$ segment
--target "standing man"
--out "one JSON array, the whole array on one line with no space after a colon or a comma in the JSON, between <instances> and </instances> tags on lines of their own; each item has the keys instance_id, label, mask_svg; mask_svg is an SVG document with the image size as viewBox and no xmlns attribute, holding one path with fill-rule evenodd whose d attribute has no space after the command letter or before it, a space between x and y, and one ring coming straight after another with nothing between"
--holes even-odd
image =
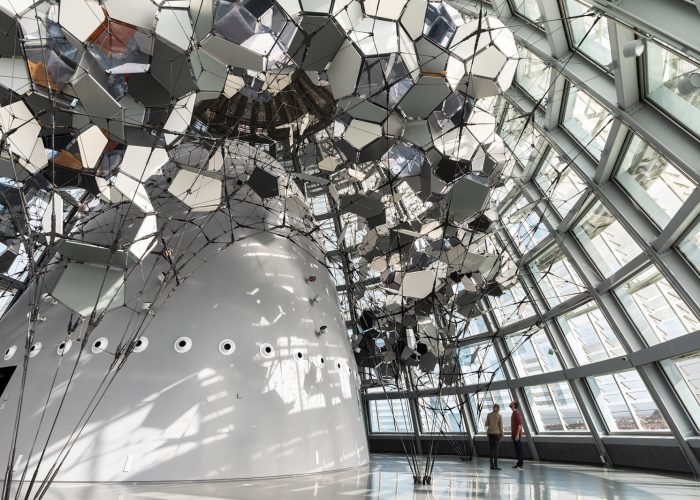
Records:
<instances>
[{"instance_id":1,"label":"standing man","mask_svg":"<svg viewBox=\"0 0 700 500\"><path fill-rule=\"evenodd\" d=\"M523 456L522 441L523 433L522 416L518 408L518 402L512 402L509 406L512 411L511 422L511 434L517 458L517 463L512 467L516 470L523 470Z\"/></svg>"},{"instance_id":2,"label":"standing man","mask_svg":"<svg viewBox=\"0 0 700 500\"><path fill-rule=\"evenodd\" d=\"M490 458L491 470L501 470L497 463L499 446L504 434L503 427L502 417L499 412L500 408L498 404L493 405L493 411L488 414L485 421L490 451Z\"/></svg>"}]
</instances>

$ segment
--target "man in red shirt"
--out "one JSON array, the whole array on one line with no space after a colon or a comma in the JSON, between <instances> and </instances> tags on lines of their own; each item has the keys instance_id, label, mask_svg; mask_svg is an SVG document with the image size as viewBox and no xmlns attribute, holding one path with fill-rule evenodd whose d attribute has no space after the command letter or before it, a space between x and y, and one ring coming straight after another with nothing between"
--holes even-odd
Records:
<instances>
[{"instance_id":1,"label":"man in red shirt","mask_svg":"<svg viewBox=\"0 0 700 500\"><path fill-rule=\"evenodd\" d=\"M518 408L518 402L512 402L509 406L512 411L511 422L511 434L516 454L517 461L513 468L517 470L523 470L523 456L522 441L523 433L522 416Z\"/></svg>"}]
</instances>

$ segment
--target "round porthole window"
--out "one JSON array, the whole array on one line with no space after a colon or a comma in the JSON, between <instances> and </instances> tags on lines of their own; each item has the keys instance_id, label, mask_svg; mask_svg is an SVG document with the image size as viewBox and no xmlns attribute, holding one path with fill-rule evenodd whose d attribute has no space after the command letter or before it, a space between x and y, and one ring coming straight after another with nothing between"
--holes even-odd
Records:
<instances>
[{"instance_id":1,"label":"round porthole window","mask_svg":"<svg viewBox=\"0 0 700 500\"><path fill-rule=\"evenodd\" d=\"M225 339L220 342L219 347L219 352L224 355L232 355L235 350L235 343L231 340L229 339Z\"/></svg>"},{"instance_id":2,"label":"round porthole window","mask_svg":"<svg viewBox=\"0 0 700 500\"><path fill-rule=\"evenodd\" d=\"M341 369L342 366L340 361L339 360L336 364L337 369Z\"/></svg>"},{"instance_id":3,"label":"round porthole window","mask_svg":"<svg viewBox=\"0 0 700 500\"><path fill-rule=\"evenodd\" d=\"M30 355L29 353L30 358L35 356L38 355L41 350L42 346L42 342L35 342L30 348Z\"/></svg>"},{"instance_id":4,"label":"round porthole window","mask_svg":"<svg viewBox=\"0 0 700 500\"><path fill-rule=\"evenodd\" d=\"M175 351L179 353L183 353L187 352L191 349L192 345L192 340L188 337L181 337L175 341L174 347Z\"/></svg>"},{"instance_id":5,"label":"round porthole window","mask_svg":"<svg viewBox=\"0 0 700 500\"><path fill-rule=\"evenodd\" d=\"M10 346L12 347L7 348L4 354L4 360L9 360L13 357L17 350L17 345Z\"/></svg>"},{"instance_id":6,"label":"round porthole window","mask_svg":"<svg viewBox=\"0 0 700 500\"><path fill-rule=\"evenodd\" d=\"M98 354L102 352L107 348L108 344L108 339L104 337L99 338L93 342L92 347L91 349L93 354Z\"/></svg>"},{"instance_id":7,"label":"round porthole window","mask_svg":"<svg viewBox=\"0 0 700 500\"><path fill-rule=\"evenodd\" d=\"M274 355L274 349L272 345L268 343L265 343L260 346L260 353L263 358L267 358L268 359L273 357Z\"/></svg>"},{"instance_id":8,"label":"round porthole window","mask_svg":"<svg viewBox=\"0 0 700 500\"><path fill-rule=\"evenodd\" d=\"M68 340L61 342L57 348L57 355L62 356L71 350L72 342L69 338Z\"/></svg>"},{"instance_id":9,"label":"round porthole window","mask_svg":"<svg viewBox=\"0 0 700 500\"><path fill-rule=\"evenodd\" d=\"M318 356L314 358L314 362L317 367L322 369L325 363L325 358L322 356Z\"/></svg>"},{"instance_id":10,"label":"round porthole window","mask_svg":"<svg viewBox=\"0 0 700 500\"><path fill-rule=\"evenodd\" d=\"M298 351L295 356L297 360L303 360L304 356L302 352L300 351Z\"/></svg>"},{"instance_id":11,"label":"round porthole window","mask_svg":"<svg viewBox=\"0 0 700 500\"><path fill-rule=\"evenodd\" d=\"M148 347L149 341L147 337L142 336L134 340L133 351L134 352L138 353L142 352Z\"/></svg>"}]
</instances>

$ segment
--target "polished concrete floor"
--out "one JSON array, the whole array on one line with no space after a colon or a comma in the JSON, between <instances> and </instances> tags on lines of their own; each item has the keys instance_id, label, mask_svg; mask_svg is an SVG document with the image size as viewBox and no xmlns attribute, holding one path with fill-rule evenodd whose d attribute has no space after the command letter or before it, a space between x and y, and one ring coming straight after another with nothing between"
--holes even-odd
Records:
<instances>
[{"instance_id":1,"label":"polished concrete floor","mask_svg":"<svg viewBox=\"0 0 700 500\"><path fill-rule=\"evenodd\" d=\"M184 483L151 483L113 484L54 483L44 498L48 500L218 500L226 499L279 500L366 498L371 499L462 499L467 498L490 499L647 499L651 498L678 499L700 498L700 483L684 477L625 470L608 470L597 467L550 463L527 463L524 471L513 471L508 461L503 462L501 471L490 471L487 459L476 459L467 463L448 457L439 457L435 465L432 491L421 491L414 489L410 472L405 458L395 455L373 455L369 466L358 469L298 477L260 480Z\"/></svg>"}]
</instances>

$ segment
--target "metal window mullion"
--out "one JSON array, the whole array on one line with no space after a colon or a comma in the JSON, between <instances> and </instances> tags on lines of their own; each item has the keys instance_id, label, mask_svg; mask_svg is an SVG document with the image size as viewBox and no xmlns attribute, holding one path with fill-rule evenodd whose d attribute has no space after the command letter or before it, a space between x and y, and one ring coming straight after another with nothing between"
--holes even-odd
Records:
<instances>
[{"instance_id":1,"label":"metal window mullion","mask_svg":"<svg viewBox=\"0 0 700 500\"><path fill-rule=\"evenodd\" d=\"M609 182L619 161L621 156L624 152L627 141L629 130L619 118L613 118L610 131L593 179L594 183L601 185Z\"/></svg>"},{"instance_id":2,"label":"metal window mullion","mask_svg":"<svg viewBox=\"0 0 700 500\"><path fill-rule=\"evenodd\" d=\"M565 217L561 221L556 229L557 233L563 234L570 230L579 217L591 203L593 201L592 192L588 183L584 180L586 184L586 188L577 201Z\"/></svg>"},{"instance_id":3,"label":"metal window mullion","mask_svg":"<svg viewBox=\"0 0 700 500\"><path fill-rule=\"evenodd\" d=\"M565 105L564 98L565 100L567 86L566 83L567 81L564 75L552 68L550 71L550 81L547 99L547 103L544 116L543 127L548 130L552 130L558 127L563 109Z\"/></svg>"},{"instance_id":4,"label":"metal window mullion","mask_svg":"<svg viewBox=\"0 0 700 500\"><path fill-rule=\"evenodd\" d=\"M623 49L626 43L633 42L635 38L634 32L625 26L609 18L608 27L614 76L618 106L624 110L633 111L635 107L639 105L640 99L640 88L638 76L637 62L636 58L628 58L623 55Z\"/></svg>"},{"instance_id":5,"label":"metal window mullion","mask_svg":"<svg viewBox=\"0 0 700 500\"><path fill-rule=\"evenodd\" d=\"M663 229L656 240L651 245L658 253L662 253L667 250L671 249L676 243L698 219L700 215L700 188L696 187L689 197Z\"/></svg>"}]
</instances>

